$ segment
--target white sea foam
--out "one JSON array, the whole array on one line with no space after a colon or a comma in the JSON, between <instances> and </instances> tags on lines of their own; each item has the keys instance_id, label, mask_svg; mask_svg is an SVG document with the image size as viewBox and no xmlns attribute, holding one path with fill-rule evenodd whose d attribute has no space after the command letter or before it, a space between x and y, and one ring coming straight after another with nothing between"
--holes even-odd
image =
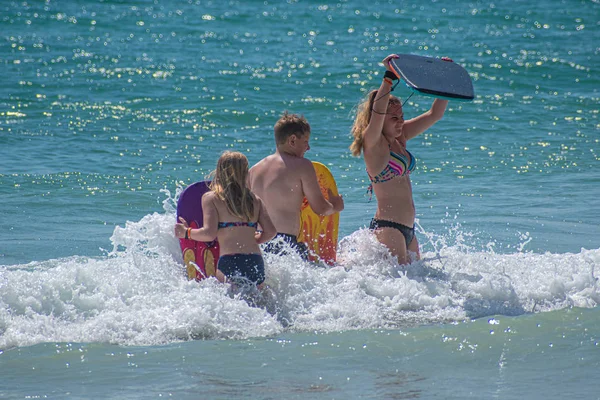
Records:
<instances>
[{"instance_id":1,"label":"white sea foam","mask_svg":"<svg viewBox=\"0 0 600 400\"><path fill-rule=\"evenodd\" d=\"M173 234L174 210L167 203L163 214L155 213L115 229L111 239L115 247L110 253L100 258L72 257L7 267L0 269L0 349L44 342L104 342L131 345L152 345L201 338L240 338L273 336L285 330L306 331L333 331L354 329L389 328L408 325L461 320L499 314L510 315L547 311L570 307L595 307L600 301L596 271L600 262L600 249L584 250L576 254L529 253L497 254L492 251L469 251L461 244L440 246L437 252L423 253L423 260L402 268L366 228L353 233L340 241L337 267L321 267L304 262L297 256L265 255L268 291L264 296L233 294L229 287L210 279L199 283L186 281L179 246Z\"/></svg>"}]
</instances>

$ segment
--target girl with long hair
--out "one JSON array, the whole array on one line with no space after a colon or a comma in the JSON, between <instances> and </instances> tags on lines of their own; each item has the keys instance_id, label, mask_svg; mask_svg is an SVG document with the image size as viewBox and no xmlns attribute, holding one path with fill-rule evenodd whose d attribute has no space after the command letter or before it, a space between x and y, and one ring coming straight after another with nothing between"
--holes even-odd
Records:
<instances>
[{"instance_id":1,"label":"girl with long hair","mask_svg":"<svg viewBox=\"0 0 600 400\"><path fill-rule=\"evenodd\" d=\"M259 285L265 281L264 263L259 246L275 236L276 230L261 199L252 193L247 185L248 163L246 156L239 152L225 151L220 157L210 185L210 191L202 196L203 226L193 230L184 219L180 217L180 223L175 224L175 235L180 238L186 237L194 240L208 242L218 238L220 254L217 266L217 279L224 281L230 280L236 283L252 282ZM263 231L256 231L259 224Z\"/></svg>"},{"instance_id":2,"label":"girl with long hair","mask_svg":"<svg viewBox=\"0 0 600 400\"><path fill-rule=\"evenodd\" d=\"M370 92L364 101L359 105L352 129L354 140L350 148L353 155L358 156L363 153L367 171L371 184L369 188L377 199L377 210L370 224L370 229L374 230L379 241L388 247L392 255L396 256L400 264L407 264L411 262L409 252L415 253L419 259L419 247L414 228L415 213L410 174L415 169L416 159L407 149L407 141L422 133L443 117L447 104L447 100L435 99L429 111L405 122L402 104L398 98L391 95L394 82L397 78L390 64L390 59L400 57L392 53L382 61L387 70L379 89Z\"/></svg>"}]
</instances>

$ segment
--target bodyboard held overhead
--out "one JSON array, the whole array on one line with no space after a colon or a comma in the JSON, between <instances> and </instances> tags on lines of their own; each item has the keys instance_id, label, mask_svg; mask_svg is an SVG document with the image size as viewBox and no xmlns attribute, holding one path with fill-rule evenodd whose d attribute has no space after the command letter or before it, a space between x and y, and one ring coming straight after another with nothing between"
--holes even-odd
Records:
<instances>
[{"instance_id":1,"label":"bodyboard held overhead","mask_svg":"<svg viewBox=\"0 0 600 400\"><path fill-rule=\"evenodd\" d=\"M449 99L465 100L469 101L474 99L474 91L472 81L467 71L457 63L436 58L406 54L398 54L399 58L391 59L390 64L396 75L412 90L422 94Z\"/></svg>"},{"instance_id":2,"label":"bodyboard held overhead","mask_svg":"<svg viewBox=\"0 0 600 400\"><path fill-rule=\"evenodd\" d=\"M188 239L179 239L188 278L190 280L194 279L199 281L208 277L216 275L216 263L219 257L219 246L217 241L207 242L201 242ZM210 190L208 185L211 181L201 181L190 185L181 193L177 205L177 220L179 223L179 217L183 217L192 228L199 228L203 226L202 196Z\"/></svg>"},{"instance_id":3,"label":"bodyboard held overhead","mask_svg":"<svg viewBox=\"0 0 600 400\"><path fill-rule=\"evenodd\" d=\"M339 212L326 216L319 215L314 212L305 197L301 209L301 223L300 232L298 236L298 241L306 243L309 250L309 260L315 262L321 260L329 265L333 265L336 261L339 221ZM330 171L324 164L312 161L312 163L315 169L320 188L325 198L328 198L328 189L330 189L334 195L338 195L337 186L333 176Z\"/></svg>"}]
</instances>

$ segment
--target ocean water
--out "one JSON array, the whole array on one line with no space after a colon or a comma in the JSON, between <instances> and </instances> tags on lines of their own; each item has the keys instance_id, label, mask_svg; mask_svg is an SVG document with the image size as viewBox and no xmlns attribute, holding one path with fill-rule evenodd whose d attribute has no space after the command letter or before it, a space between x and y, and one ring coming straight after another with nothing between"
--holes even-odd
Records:
<instances>
[{"instance_id":1,"label":"ocean water","mask_svg":"<svg viewBox=\"0 0 600 400\"><path fill-rule=\"evenodd\" d=\"M596 1L558 1L542 5L529 2L303 1L47 1L42 2L4 1L0 6L0 199L0 398L350 399L483 399L599 399L600 335L600 46L600 3ZM312 127L310 158L327 164L335 176L346 205L340 219L339 265L332 268L313 267L294 257L267 257L269 294L236 294L214 281L188 282L184 276L180 251L172 232L177 198L183 187L208 175L223 149L243 151L252 164L274 150L272 127L284 109L306 115ZM363 161L348 152L354 108L368 90L378 87L384 68L378 63L391 52L450 57L469 71L477 94L473 102L450 101L444 120L408 144L418 163L412 178L423 259L402 271L365 228L376 209L366 194L368 183ZM403 110L408 119L427 110L433 99L414 94ZM411 91L400 84L394 94L406 100Z\"/></svg>"}]
</instances>

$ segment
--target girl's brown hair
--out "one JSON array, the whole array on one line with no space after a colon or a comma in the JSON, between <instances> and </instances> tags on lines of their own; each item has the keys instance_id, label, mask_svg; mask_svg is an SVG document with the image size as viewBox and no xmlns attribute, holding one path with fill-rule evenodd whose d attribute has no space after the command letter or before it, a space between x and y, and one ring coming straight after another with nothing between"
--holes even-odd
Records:
<instances>
[{"instance_id":1,"label":"girl's brown hair","mask_svg":"<svg viewBox=\"0 0 600 400\"><path fill-rule=\"evenodd\" d=\"M372 115L373 104L376 98L378 91L373 89L358 106L354 123L351 130L354 140L350 147L353 156L360 156L363 149L364 141L363 134L369 123ZM400 100L396 97L390 95L389 99L388 108L392 105L401 104Z\"/></svg>"},{"instance_id":2,"label":"girl's brown hair","mask_svg":"<svg viewBox=\"0 0 600 400\"><path fill-rule=\"evenodd\" d=\"M239 218L245 221L251 221L254 217L254 202L255 198L253 194L247 186L248 168L248 161L245 155L239 152L224 151L217 162L217 167L214 173L214 177L210 185L211 190L216 194L218 198L225 202L229 212Z\"/></svg>"}]
</instances>

